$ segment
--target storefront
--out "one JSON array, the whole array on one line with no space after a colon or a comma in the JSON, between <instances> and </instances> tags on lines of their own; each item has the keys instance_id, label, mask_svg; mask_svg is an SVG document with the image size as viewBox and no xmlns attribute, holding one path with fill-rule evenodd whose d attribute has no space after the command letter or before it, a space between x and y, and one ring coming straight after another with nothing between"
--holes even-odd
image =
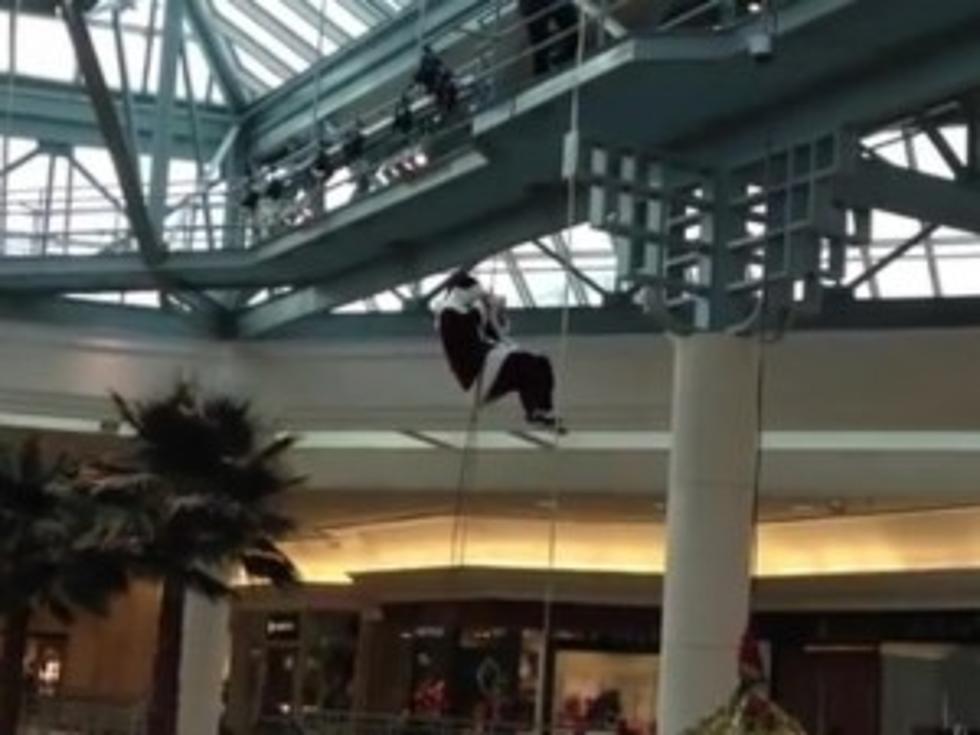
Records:
<instances>
[{"instance_id":1,"label":"storefront","mask_svg":"<svg viewBox=\"0 0 980 735\"><path fill-rule=\"evenodd\" d=\"M551 644L543 646L541 605L527 602L485 601L387 605L367 616L347 611L238 613L235 632L250 629L249 646L235 645L237 654L247 653L248 666L232 666L249 681L238 693L252 708L245 721L254 723L264 715L313 713L389 719L423 733L425 723L438 719L462 731L512 733L532 730L536 723L552 724L569 733L655 735L659 616L655 609L561 604L551 610ZM816 735L915 735L944 732L943 727L980 728L980 708L975 693L980 686L980 615L962 612L864 613L766 613L755 618L775 697Z\"/></svg>"}]
</instances>

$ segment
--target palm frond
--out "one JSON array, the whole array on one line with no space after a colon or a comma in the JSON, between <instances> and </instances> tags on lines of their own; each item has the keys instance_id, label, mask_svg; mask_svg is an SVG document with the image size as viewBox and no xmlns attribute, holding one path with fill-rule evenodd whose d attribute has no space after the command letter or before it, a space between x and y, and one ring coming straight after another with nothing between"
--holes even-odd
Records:
<instances>
[{"instance_id":1,"label":"palm frond","mask_svg":"<svg viewBox=\"0 0 980 735\"><path fill-rule=\"evenodd\" d=\"M134 452L126 461L102 464L93 469L98 478L92 485L92 493L121 503L136 502L146 504L141 516L153 527L142 550L139 572L177 580L206 594L222 594L221 590L210 586L201 569L239 563L254 575L284 585L296 579L295 568L271 541L292 531L293 521L275 510L276 500L300 481L286 472L284 459L295 440L284 435L261 444L260 430L247 401L226 396L200 397L195 387L183 381L161 398L136 404L114 395L114 400L123 419L137 430Z\"/></svg>"}]
</instances>

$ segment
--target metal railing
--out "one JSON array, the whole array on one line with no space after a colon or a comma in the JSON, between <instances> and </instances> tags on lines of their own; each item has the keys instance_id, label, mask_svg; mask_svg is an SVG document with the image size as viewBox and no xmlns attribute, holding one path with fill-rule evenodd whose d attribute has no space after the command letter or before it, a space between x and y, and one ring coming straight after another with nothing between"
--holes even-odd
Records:
<instances>
[{"instance_id":1,"label":"metal railing","mask_svg":"<svg viewBox=\"0 0 980 735\"><path fill-rule=\"evenodd\" d=\"M567 43L578 31L577 26L559 31L537 46L524 41L528 24L537 18L520 16L514 3L487 3L485 11L437 38L423 39L434 47L451 49L464 39L477 40L468 59L451 67L460 95L455 109L447 112L428 94L416 93L411 100L413 132L397 132L394 126L394 112L405 95L396 95L369 109L354 110L364 137L363 154L355 161L344 161L343 139L351 130L339 131L335 142L325 147L328 154L339 165L326 183L316 183L308 176L313 158L322 151L320 124L310 124L307 143L278 159L271 168L286 182L283 196L262 206L248 207L242 203L255 179L246 178L172 183L168 196L171 206L161 234L171 251L205 251L258 246L264 241L303 226L432 169L467 148L472 117L491 106L515 96L568 67L575 61L567 58L546 74L528 75L526 66L534 55ZM0 257L86 256L137 252L137 248L120 204L122 196L115 184L74 186L69 189L7 190L5 203L0 201ZM742 21L749 6L724 0L706 0L688 4L657 27L661 31L697 28L713 33L723 29L721 7L733 8L739 12L726 16L730 24ZM587 4L596 10L586 15L587 58L617 42L609 33L610 21L628 0L602 0ZM505 57L498 50L513 45L516 33L518 51ZM408 88L414 68L404 80Z\"/></svg>"},{"instance_id":2,"label":"metal railing","mask_svg":"<svg viewBox=\"0 0 980 735\"><path fill-rule=\"evenodd\" d=\"M573 735L583 727L548 723L541 727L535 727L531 721L518 722L501 719L471 719L442 716L370 714L341 711L323 711L304 715L262 718L248 735ZM594 732L602 731L603 727L597 725L588 729Z\"/></svg>"},{"instance_id":3,"label":"metal railing","mask_svg":"<svg viewBox=\"0 0 980 735\"><path fill-rule=\"evenodd\" d=\"M143 735L145 728L145 711L142 704L116 703L84 698L39 698L29 703L19 735Z\"/></svg>"}]
</instances>

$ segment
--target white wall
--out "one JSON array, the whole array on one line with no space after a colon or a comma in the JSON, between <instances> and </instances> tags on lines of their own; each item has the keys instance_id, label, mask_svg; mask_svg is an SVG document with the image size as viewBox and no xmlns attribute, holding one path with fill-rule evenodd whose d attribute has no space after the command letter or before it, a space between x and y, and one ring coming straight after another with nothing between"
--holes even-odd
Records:
<instances>
[{"instance_id":1,"label":"white wall","mask_svg":"<svg viewBox=\"0 0 980 735\"><path fill-rule=\"evenodd\" d=\"M193 377L206 387L236 391L253 398L263 414L278 425L294 429L362 429L463 428L470 402L455 386L440 356L435 338L376 341L218 343L178 339L142 339L110 332L84 332L0 322L0 411L96 419L113 415L106 395L111 388L133 397L164 389L178 377ZM861 333L796 333L767 351L766 430L941 430L974 431L980 429L980 392L976 388L980 351L980 330ZM792 498L901 496L968 499L974 497L980 469L980 453L931 451L923 453L782 451L766 458L766 491ZM672 353L669 340L648 336L571 337L565 408L572 429L668 429ZM577 453L549 459L539 453L509 452L481 455L473 487L487 490L541 490L558 485L570 491L663 492L666 451ZM303 452L300 465L325 487L379 489L392 486L411 490L455 488L460 458L451 452L349 452ZM484 428L520 426L514 400L483 415ZM536 345L555 354L557 345L546 341Z\"/></svg>"}]
</instances>

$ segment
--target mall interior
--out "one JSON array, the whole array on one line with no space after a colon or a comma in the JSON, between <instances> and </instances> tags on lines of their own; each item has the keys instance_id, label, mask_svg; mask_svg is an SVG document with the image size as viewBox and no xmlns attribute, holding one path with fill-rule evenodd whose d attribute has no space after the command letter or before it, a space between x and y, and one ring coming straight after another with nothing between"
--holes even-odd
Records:
<instances>
[{"instance_id":1,"label":"mall interior","mask_svg":"<svg viewBox=\"0 0 980 735\"><path fill-rule=\"evenodd\" d=\"M0 450L13 458L27 445L72 462L37 484L55 506L18 506L25 479L0 462L0 735L677 735L759 733L826 735L967 735L980 729L980 5L973 0L148 0L0 0ZM145 425L118 410L113 394L144 407L182 385L195 396L181 410L206 412L213 395L248 403L260 436L284 442L274 510L291 521L261 540L264 558L287 559L296 579L284 585L242 550L250 537L213 552L205 523L169 552L194 579L149 559L160 531L112 509L114 457L142 457L144 497L169 498L160 527L218 489L154 461ZM124 581L94 613L70 555L102 552L125 537ZM229 453L216 461L251 467L272 455ZM449 316L463 317L473 341L455 344ZM75 507L100 507L110 521L66 515ZM203 595L202 570L232 594ZM545 386L518 365L547 369Z\"/></svg>"}]
</instances>

